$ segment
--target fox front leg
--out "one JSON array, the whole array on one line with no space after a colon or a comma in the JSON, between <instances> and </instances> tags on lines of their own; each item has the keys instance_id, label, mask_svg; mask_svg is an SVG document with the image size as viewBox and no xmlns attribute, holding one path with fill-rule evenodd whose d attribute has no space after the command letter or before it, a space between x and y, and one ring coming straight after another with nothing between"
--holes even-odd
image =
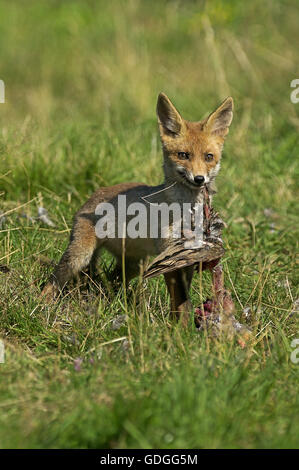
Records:
<instances>
[{"instance_id":1,"label":"fox front leg","mask_svg":"<svg viewBox=\"0 0 299 470\"><path fill-rule=\"evenodd\" d=\"M192 310L192 306L191 301L189 295L189 291L193 275L193 266L188 267L177 270L164 274L164 276L168 291L170 295L170 303L171 309L170 314L172 318L180 322L185 327L187 327Z\"/></svg>"}]
</instances>

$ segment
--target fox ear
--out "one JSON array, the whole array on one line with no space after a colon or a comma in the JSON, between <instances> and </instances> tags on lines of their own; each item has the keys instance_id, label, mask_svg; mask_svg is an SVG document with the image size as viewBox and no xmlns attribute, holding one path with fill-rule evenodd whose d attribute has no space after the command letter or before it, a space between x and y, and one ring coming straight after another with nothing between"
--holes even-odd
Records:
<instances>
[{"instance_id":1,"label":"fox ear","mask_svg":"<svg viewBox=\"0 0 299 470\"><path fill-rule=\"evenodd\" d=\"M232 121L233 115L233 101L232 97L227 97L224 101L214 112L210 114L204 123L204 129L209 131L212 134L220 135L224 137L226 136L229 130L229 127Z\"/></svg>"},{"instance_id":2,"label":"fox ear","mask_svg":"<svg viewBox=\"0 0 299 470\"><path fill-rule=\"evenodd\" d=\"M158 97L157 106L157 111L158 119L160 126L160 130L170 134L178 135L181 131L183 123L183 120L179 113L169 99L165 94L161 92Z\"/></svg>"}]
</instances>

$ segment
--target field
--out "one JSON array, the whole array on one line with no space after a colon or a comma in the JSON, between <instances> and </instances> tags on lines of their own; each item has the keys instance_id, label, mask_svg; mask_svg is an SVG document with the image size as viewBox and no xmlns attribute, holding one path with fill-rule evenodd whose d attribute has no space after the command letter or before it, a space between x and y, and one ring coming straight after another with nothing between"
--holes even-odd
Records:
<instances>
[{"instance_id":1,"label":"field","mask_svg":"<svg viewBox=\"0 0 299 470\"><path fill-rule=\"evenodd\" d=\"M298 77L299 12L296 0L210 2L194 1L69 1L5 0L0 3L0 78L5 84L5 103L0 105L0 210L2 214L0 232L0 336L5 346L5 362L0 364L0 448L298 448L298 363L291 359L292 341L298 337L298 279L295 268L298 243L298 153L299 105L290 101L290 82ZM113 294L103 275L103 286L86 282L86 275L69 289L62 300L48 307L39 298L40 289L67 245L73 214L96 188L126 181L141 181L154 185L162 181L162 158L155 112L158 92L165 91L187 120L200 120L231 94L236 102L234 118L224 151L215 204L228 225L224 235L226 250L224 261L226 285L232 292L236 306L236 317L252 329L255 342L242 350L236 341L212 338L191 328L186 331L175 327L168 318L169 300L161 277L146 282L136 279L128 292ZM203 272L202 284L198 275L193 279L192 300L198 306L209 292L211 278ZM54 224L53 228L34 219L40 206L46 208ZM125 314L127 322L116 329L114 317ZM100 271L106 270L112 260L105 254Z\"/></svg>"}]
</instances>

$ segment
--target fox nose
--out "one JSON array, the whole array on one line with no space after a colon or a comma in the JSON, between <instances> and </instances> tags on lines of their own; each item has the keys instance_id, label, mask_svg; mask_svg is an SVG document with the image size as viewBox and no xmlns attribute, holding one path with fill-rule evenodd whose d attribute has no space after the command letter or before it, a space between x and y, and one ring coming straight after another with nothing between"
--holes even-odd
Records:
<instances>
[{"instance_id":1,"label":"fox nose","mask_svg":"<svg viewBox=\"0 0 299 470\"><path fill-rule=\"evenodd\" d=\"M196 185L200 186L205 180L204 176L200 175L198 175L194 177L194 181Z\"/></svg>"}]
</instances>

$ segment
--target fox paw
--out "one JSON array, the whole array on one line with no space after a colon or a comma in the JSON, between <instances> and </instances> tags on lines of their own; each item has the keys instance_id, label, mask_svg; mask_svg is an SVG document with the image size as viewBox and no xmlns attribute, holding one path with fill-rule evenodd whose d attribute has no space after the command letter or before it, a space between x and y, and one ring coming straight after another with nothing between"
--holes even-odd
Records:
<instances>
[{"instance_id":1,"label":"fox paw","mask_svg":"<svg viewBox=\"0 0 299 470\"><path fill-rule=\"evenodd\" d=\"M40 298L41 300L47 302L45 303L50 303L55 300L56 297L58 293L57 290L56 286L51 283L49 283L45 285L40 294Z\"/></svg>"}]
</instances>

